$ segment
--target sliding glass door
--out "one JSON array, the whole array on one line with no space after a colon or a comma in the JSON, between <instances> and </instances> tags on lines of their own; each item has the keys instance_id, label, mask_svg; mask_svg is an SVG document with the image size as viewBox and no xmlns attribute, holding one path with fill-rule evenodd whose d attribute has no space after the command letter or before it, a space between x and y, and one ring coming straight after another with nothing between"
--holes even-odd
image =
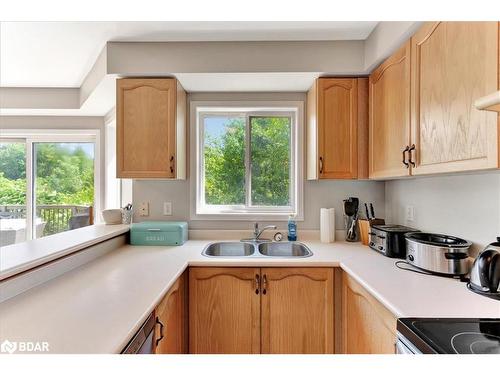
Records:
<instances>
[{"instance_id":1,"label":"sliding glass door","mask_svg":"<svg viewBox=\"0 0 500 375\"><path fill-rule=\"evenodd\" d=\"M0 139L0 246L4 246L15 243L26 241L27 237L27 190L26 161L26 144L24 139Z\"/></svg>"},{"instance_id":2,"label":"sliding glass door","mask_svg":"<svg viewBox=\"0 0 500 375\"><path fill-rule=\"evenodd\" d=\"M33 229L33 237L37 238L65 231L79 228L93 224L94 190L94 144L81 142L38 142L33 144L34 180L34 191L35 203Z\"/></svg>"},{"instance_id":3,"label":"sliding glass door","mask_svg":"<svg viewBox=\"0 0 500 375\"><path fill-rule=\"evenodd\" d=\"M53 133L41 131L32 134L28 133L23 137L22 132L16 133L16 137L7 138L2 135L0 139L0 246L5 246L62 232L80 228L94 224L95 213L99 211L99 140L97 131L64 131Z\"/></svg>"}]
</instances>

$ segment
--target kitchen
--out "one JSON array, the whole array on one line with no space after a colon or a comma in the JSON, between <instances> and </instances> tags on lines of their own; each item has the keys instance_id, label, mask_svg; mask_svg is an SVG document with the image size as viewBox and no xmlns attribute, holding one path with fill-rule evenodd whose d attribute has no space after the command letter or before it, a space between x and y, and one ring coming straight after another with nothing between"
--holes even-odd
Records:
<instances>
[{"instance_id":1,"label":"kitchen","mask_svg":"<svg viewBox=\"0 0 500 375\"><path fill-rule=\"evenodd\" d=\"M2 23L2 53L0 137L2 195L0 205L0 341L3 353L94 354L277 354L275 366L302 354L323 354L334 363L339 354L458 354L500 354L500 122L499 117L500 21L266 22L186 22ZM51 38L65 31L58 43L69 50L75 38L81 42L70 57L61 47L57 52L66 63L57 74L38 62L55 58L32 48L33 41L58 46ZM23 53L40 56L18 69ZM92 62L82 66L82 54L92 51ZM73 71L78 64L85 73L77 78ZM74 84L62 82L73 74Z\"/></svg>"}]
</instances>

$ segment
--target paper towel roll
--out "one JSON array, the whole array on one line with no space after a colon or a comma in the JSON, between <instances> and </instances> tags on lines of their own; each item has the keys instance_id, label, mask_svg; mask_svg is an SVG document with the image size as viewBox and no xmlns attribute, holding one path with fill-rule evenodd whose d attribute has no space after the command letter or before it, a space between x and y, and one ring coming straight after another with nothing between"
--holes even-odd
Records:
<instances>
[{"instance_id":1,"label":"paper towel roll","mask_svg":"<svg viewBox=\"0 0 500 375\"><path fill-rule=\"evenodd\" d=\"M335 242L335 212L334 208L320 208L320 238L321 242L326 243Z\"/></svg>"}]
</instances>

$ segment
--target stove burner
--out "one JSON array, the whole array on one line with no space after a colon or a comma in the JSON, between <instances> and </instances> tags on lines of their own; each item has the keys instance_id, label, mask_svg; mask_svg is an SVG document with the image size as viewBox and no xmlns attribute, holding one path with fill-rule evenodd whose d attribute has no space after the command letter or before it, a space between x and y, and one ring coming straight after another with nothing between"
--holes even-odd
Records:
<instances>
[{"instance_id":1,"label":"stove burner","mask_svg":"<svg viewBox=\"0 0 500 375\"><path fill-rule=\"evenodd\" d=\"M500 354L500 337L498 336L484 333L470 332L462 332L454 335L451 339L451 345L454 351L458 354Z\"/></svg>"}]
</instances>

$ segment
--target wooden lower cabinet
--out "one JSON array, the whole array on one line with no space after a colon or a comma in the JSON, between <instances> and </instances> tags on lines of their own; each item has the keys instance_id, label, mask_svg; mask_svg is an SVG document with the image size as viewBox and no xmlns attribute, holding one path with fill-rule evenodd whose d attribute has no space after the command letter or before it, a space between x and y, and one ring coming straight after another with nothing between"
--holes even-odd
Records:
<instances>
[{"instance_id":1,"label":"wooden lower cabinet","mask_svg":"<svg viewBox=\"0 0 500 375\"><path fill-rule=\"evenodd\" d=\"M370 294L358 283L343 272L342 281L342 347L344 354L394 354L396 341L396 319L389 310L388 310Z\"/></svg>"},{"instance_id":2,"label":"wooden lower cabinet","mask_svg":"<svg viewBox=\"0 0 500 375\"><path fill-rule=\"evenodd\" d=\"M262 282L262 293L261 300L262 324L261 339L262 345L261 352L267 354L322 354L334 352L334 297L333 282L334 276L332 268L261 268Z\"/></svg>"},{"instance_id":3,"label":"wooden lower cabinet","mask_svg":"<svg viewBox=\"0 0 500 375\"><path fill-rule=\"evenodd\" d=\"M167 293L155 310L156 319L157 323L155 327L154 341L155 351L156 354L185 354L188 352L187 317L187 276L185 272L177 280Z\"/></svg>"},{"instance_id":4,"label":"wooden lower cabinet","mask_svg":"<svg viewBox=\"0 0 500 375\"><path fill-rule=\"evenodd\" d=\"M333 269L321 268L191 268L189 272L189 304L190 308L189 331L189 353L216 353L220 354L243 353L334 353L334 336Z\"/></svg>"},{"instance_id":5,"label":"wooden lower cabinet","mask_svg":"<svg viewBox=\"0 0 500 375\"><path fill-rule=\"evenodd\" d=\"M189 268L189 352L193 354L247 354L260 353L260 293L258 289L259 268Z\"/></svg>"}]
</instances>

